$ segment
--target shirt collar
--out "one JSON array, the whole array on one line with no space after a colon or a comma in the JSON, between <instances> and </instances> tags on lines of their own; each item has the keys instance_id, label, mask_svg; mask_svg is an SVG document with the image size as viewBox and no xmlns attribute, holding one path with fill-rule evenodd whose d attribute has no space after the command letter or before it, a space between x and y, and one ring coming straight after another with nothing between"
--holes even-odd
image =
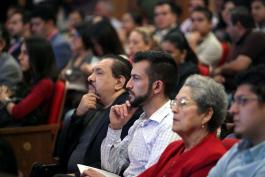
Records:
<instances>
[{"instance_id":1,"label":"shirt collar","mask_svg":"<svg viewBox=\"0 0 265 177\"><path fill-rule=\"evenodd\" d=\"M265 156L265 141L262 142L257 145L253 146L253 144L250 140L246 139L244 139L239 143L238 148L239 151L244 151L244 150L254 159L263 159Z\"/></svg>"},{"instance_id":2,"label":"shirt collar","mask_svg":"<svg viewBox=\"0 0 265 177\"><path fill-rule=\"evenodd\" d=\"M144 112L141 116L142 119L146 119L146 117L148 120L149 121L153 121L159 123L166 117L170 114L172 114L172 112L170 106L170 101L168 101L163 105L148 118L146 116L146 115Z\"/></svg>"}]
</instances>

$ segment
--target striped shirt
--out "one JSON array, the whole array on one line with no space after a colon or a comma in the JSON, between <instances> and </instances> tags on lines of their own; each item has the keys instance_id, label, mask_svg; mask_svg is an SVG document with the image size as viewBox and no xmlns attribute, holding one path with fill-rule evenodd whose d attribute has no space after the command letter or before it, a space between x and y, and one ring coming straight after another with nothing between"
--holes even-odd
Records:
<instances>
[{"instance_id":1,"label":"striped shirt","mask_svg":"<svg viewBox=\"0 0 265 177\"><path fill-rule=\"evenodd\" d=\"M162 153L169 143L180 138L177 134L172 131L173 118L173 114L170 108L169 100L154 113L148 119L145 113L143 113L130 129L128 134L121 142L120 138L121 130L114 130L109 127L107 135L103 142L101 146L101 163L102 169L118 174L124 170L125 170L123 175L126 177L136 176L142 172L155 163L156 163Z\"/></svg>"}]
</instances>

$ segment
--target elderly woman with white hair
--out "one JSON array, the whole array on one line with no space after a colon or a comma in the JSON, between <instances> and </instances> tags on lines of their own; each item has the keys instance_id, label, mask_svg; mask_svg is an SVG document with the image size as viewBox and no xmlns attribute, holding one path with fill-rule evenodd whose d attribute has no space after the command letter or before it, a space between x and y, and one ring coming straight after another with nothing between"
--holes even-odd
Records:
<instances>
[{"instance_id":1,"label":"elderly woman with white hair","mask_svg":"<svg viewBox=\"0 0 265 177\"><path fill-rule=\"evenodd\" d=\"M173 126L172 130L177 133L182 137L182 140L176 141L169 145L162 154L158 162L138 176L143 177L160 177L164 176L171 177L205 177L218 160L226 151L226 149L221 142L216 136L216 132L225 117L227 109L227 104L226 95L223 86L211 79L203 76L195 75L191 75L186 81L174 100L171 103L171 108L174 114L173 121Z\"/></svg>"}]
</instances>

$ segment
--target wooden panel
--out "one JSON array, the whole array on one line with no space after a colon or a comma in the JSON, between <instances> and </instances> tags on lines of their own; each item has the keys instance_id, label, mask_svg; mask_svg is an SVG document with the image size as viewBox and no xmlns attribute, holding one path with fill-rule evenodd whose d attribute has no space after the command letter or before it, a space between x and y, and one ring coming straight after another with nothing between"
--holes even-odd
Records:
<instances>
[{"instance_id":1,"label":"wooden panel","mask_svg":"<svg viewBox=\"0 0 265 177\"><path fill-rule=\"evenodd\" d=\"M44 126L25 127L13 128L6 128L0 129L0 136L4 139L8 141L12 147L15 153L18 163L19 168L25 176L28 176L31 168L32 163L37 162L52 163L53 159L52 155L53 151L54 142L55 136L54 131L55 133L58 127L57 125L46 125Z\"/></svg>"}]
</instances>

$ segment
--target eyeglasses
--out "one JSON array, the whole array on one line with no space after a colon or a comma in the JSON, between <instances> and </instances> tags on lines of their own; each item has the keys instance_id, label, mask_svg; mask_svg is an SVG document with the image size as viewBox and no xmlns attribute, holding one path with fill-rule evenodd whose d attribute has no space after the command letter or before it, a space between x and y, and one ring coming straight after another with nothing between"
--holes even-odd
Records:
<instances>
[{"instance_id":1,"label":"eyeglasses","mask_svg":"<svg viewBox=\"0 0 265 177\"><path fill-rule=\"evenodd\" d=\"M239 106L244 106L251 101L256 100L258 100L258 98L251 97L241 96L236 96L238 97L234 97L232 101L232 103L235 103Z\"/></svg>"},{"instance_id":2,"label":"eyeglasses","mask_svg":"<svg viewBox=\"0 0 265 177\"><path fill-rule=\"evenodd\" d=\"M188 101L188 100L184 98L179 98L181 99L177 99L171 100L170 105L171 109L175 108L176 107L180 108L181 109L182 109L188 105L196 104L194 102Z\"/></svg>"}]
</instances>

